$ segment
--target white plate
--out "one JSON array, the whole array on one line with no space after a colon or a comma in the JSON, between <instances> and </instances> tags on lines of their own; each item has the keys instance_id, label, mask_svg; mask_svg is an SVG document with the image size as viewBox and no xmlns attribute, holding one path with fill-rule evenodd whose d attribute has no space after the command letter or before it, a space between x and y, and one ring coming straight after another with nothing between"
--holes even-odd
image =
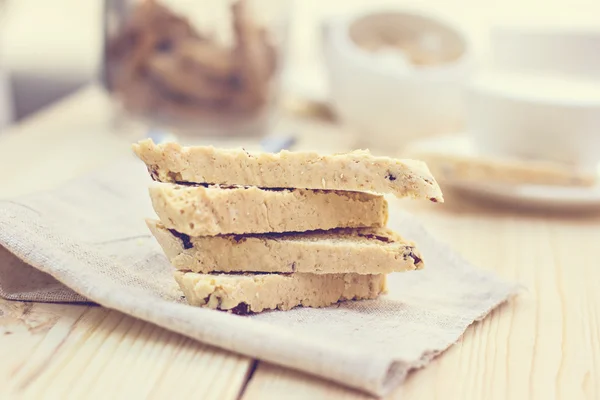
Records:
<instances>
[{"instance_id":1,"label":"white plate","mask_svg":"<svg viewBox=\"0 0 600 400\"><path fill-rule=\"evenodd\" d=\"M580 210L594 208L600 208L600 185L592 187L566 187L531 185L508 185L489 183L479 183L456 180L449 180L445 181L446 186L468 194L504 203L532 208L545 209Z\"/></svg>"},{"instance_id":2,"label":"white plate","mask_svg":"<svg viewBox=\"0 0 600 400\"><path fill-rule=\"evenodd\" d=\"M528 183L506 183L496 179L509 169L521 171L526 175L527 170L531 168L542 170L555 169L556 165L504 159L498 158L492 159L479 153L473 145L468 134L431 138L412 143L406 153L411 158L419 158L427 161L432 171L438 171L440 182L444 188L459 190L461 193L497 203L506 203L517 206L540 209L585 210L592 208L600 209L600 180L597 185L592 187L547 185ZM444 172L444 164L451 164L452 157L460 158L462 166L472 164L472 168L488 168L495 173L486 180L466 179L452 173ZM569 174L565 173L563 179L567 179Z\"/></svg>"}]
</instances>

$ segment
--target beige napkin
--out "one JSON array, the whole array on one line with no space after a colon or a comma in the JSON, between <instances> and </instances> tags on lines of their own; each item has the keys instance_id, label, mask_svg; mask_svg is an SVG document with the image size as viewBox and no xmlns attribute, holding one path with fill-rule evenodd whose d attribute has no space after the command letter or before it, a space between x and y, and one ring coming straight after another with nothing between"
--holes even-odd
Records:
<instances>
[{"instance_id":1,"label":"beige napkin","mask_svg":"<svg viewBox=\"0 0 600 400\"><path fill-rule=\"evenodd\" d=\"M145 226L144 217L154 216L147 191L150 181L144 166L138 160L128 159L51 191L0 202L0 247L0 281L0 295L6 299L39 301L78 302L89 300L219 347L307 372L378 395L384 395L404 380L409 370L426 365L432 358L454 343L471 323L481 318L517 291L516 287L472 266L428 234L412 216L393 209L389 225L419 244L427 266L423 271L389 275L389 294L378 300L341 303L325 309L298 308L287 312L274 311L252 316L241 316L188 306L171 276L172 268Z\"/></svg>"}]
</instances>

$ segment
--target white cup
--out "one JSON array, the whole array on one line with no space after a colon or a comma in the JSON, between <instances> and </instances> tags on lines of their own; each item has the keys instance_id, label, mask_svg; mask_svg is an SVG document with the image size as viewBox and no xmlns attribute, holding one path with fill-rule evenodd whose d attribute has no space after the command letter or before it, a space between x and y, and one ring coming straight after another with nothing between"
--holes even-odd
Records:
<instances>
[{"instance_id":1,"label":"white cup","mask_svg":"<svg viewBox=\"0 0 600 400\"><path fill-rule=\"evenodd\" d=\"M565 75L553 75L488 72L473 80L466 91L467 117L467 128L478 151L484 154L528 160L540 160L557 162L581 169L596 169L600 160L600 81L578 79Z\"/></svg>"},{"instance_id":2,"label":"white cup","mask_svg":"<svg viewBox=\"0 0 600 400\"><path fill-rule=\"evenodd\" d=\"M600 78L600 23L592 24L569 25L556 21L552 23L506 23L498 24L492 28L490 37L492 56L495 67L506 70L542 72L561 73L591 78Z\"/></svg>"},{"instance_id":3,"label":"white cup","mask_svg":"<svg viewBox=\"0 0 600 400\"><path fill-rule=\"evenodd\" d=\"M464 123L464 111L463 94L464 84L471 70L470 48L463 33L447 22L418 12L390 9L368 8L347 16L342 16L325 21L323 32L323 48L328 73L333 109L345 125L360 135L361 143L371 148L392 150L400 148L408 141L425 136L453 131L462 127ZM413 65L401 50L389 49L370 52L360 47L351 36L353 30L360 30L361 34L368 36L373 32L377 32L383 26L393 26L395 34L428 42L438 48L440 53L452 52L458 55L453 60L432 65Z\"/></svg>"}]
</instances>

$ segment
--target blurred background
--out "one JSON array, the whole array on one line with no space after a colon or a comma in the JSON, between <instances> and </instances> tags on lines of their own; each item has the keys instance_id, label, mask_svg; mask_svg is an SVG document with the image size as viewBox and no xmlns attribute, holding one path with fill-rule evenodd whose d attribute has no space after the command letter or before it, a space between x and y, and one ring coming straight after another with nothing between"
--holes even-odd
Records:
<instances>
[{"instance_id":1,"label":"blurred background","mask_svg":"<svg viewBox=\"0 0 600 400\"><path fill-rule=\"evenodd\" d=\"M102 61L103 25L103 0L80 1L76 0L1 0L0 24L1 28L0 65L2 72L3 109L12 106L12 120L17 121L98 78ZM472 43L475 56L482 62L487 62L490 53L489 42L490 30L495 23L515 21L544 22L549 20L561 24L600 26L600 6L596 0L508 0L504 1L446 0L425 0L413 3L400 1L376 2L361 0L333 0L329 1L305 0L292 2L293 14L290 19L290 46L294 49L288 53L287 68L291 89L299 93L306 91L313 96L322 96L326 86L320 42L320 25L327 17L345 14L375 3L433 12L453 21L465 32ZM211 8L208 1L170 0L168 3L204 3L203 9Z\"/></svg>"},{"instance_id":2,"label":"blurred background","mask_svg":"<svg viewBox=\"0 0 600 400\"><path fill-rule=\"evenodd\" d=\"M276 135L280 140L266 150L285 148L312 129L299 124L280 124L292 115L328 122L329 128L316 133L321 138L308 147L315 149L329 138L341 149L363 147L383 155L404 155L425 159L441 178L473 182L486 179L513 187L518 184L587 188L582 196L600 202L597 186L597 169L600 156L600 3L596 0L424 0L420 2L348 0L316 1L238 0L234 1L180 0L0 0L0 133L75 94L94 86L105 94L111 106L111 123L102 128L129 132L133 122L139 134L126 136L129 141L149 136L159 140L175 139L185 142L217 143L217 139L242 138L243 142ZM73 129L101 129L90 102L81 113L61 117Z\"/></svg>"}]
</instances>

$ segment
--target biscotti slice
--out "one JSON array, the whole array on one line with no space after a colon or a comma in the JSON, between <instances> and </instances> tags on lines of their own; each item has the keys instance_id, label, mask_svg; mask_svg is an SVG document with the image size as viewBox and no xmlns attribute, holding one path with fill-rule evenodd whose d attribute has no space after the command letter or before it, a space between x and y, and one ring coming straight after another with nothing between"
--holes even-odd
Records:
<instances>
[{"instance_id":1,"label":"biscotti slice","mask_svg":"<svg viewBox=\"0 0 600 400\"><path fill-rule=\"evenodd\" d=\"M388 205L383 196L359 192L310 190L306 189L262 189L255 187L235 187L221 188L217 186L205 187L162 183L153 185L149 189L153 207L162 223L168 228L192 236L211 236L221 234L233 234L283 232L300 232L312 230L324 230L341 227L380 227L385 225L388 217Z\"/></svg>"},{"instance_id":2,"label":"biscotti slice","mask_svg":"<svg viewBox=\"0 0 600 400\"><path fill-rule=\"evenodd\" d=\"M147 224L173 266L177 269L203 273L214 272L238 272L291 273L295 272L321 274L341 273L376 274L414 270L423 268L422 256L412 242L408 242L392 231L386 228L369 228L339 229L298 233L242 235L231 235L192 237L167 229L158 221L148 219Z\"/></svg>"},{"instance_id":3,"label":"biscotti slice","mask_svg":"<svg viewBox=\"0 0 600 400\"><path fill-rule=\"evenodd\" d=\"M250 273L236 274L203 274L186 271L175 271L175 278L182 290L189 304L241 314L255 313L271 309L288 310L297 306L316 307L325 307L346 300L373 299L386 291L386 275L364 275L348 273L320 275L303 273L285 274L254 274Z\"/></svg>"},{"instance_id":4,"label":"biscotti slice","mask_svg":"<svg viewBox=\"0 0 600 400\"><path fill-rule=\"evenodd\" d=\"M176 143L163 143L156 145L150 138L133 145L134 152L146 165L153 179L162 182L254 186L266 188L293 188L335 190L364 191L379 193L390 193L400 197L426 198L436 202L443 202L443 197L440 188L424 162L415 160L399 160L386 157L376 157L364 150L344 154L322 155L310 152L291 152L284 150L278 153L249 153L242 149L228 150L202 146L183 147Z\"/></svg>"},{"instance_id":5,"label":"biscotti slice","mask_svg":"<svg viewBox=\"0 0 600 400\"><path fill-rule=\"evenodd\" d=\"M402 152L403 156L416 157L425 161L440 180L463 182L487 183L513 185L576 186L589 187L598 184L599 177L596 171L581 171L555 162L536 160L524 160L480 154L476 149L471 140L465 136L450 136L423 140L412 143Z\"/></svg>"}]
</instances>

